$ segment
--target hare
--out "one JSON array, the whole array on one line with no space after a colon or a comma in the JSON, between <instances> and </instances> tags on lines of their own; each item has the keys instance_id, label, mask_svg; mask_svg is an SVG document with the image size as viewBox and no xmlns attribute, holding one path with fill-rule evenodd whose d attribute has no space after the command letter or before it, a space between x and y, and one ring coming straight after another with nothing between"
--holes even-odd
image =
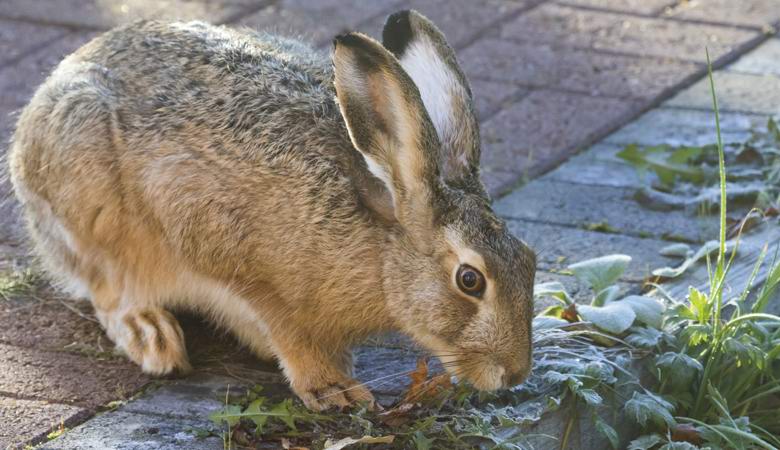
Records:
<instances>
[{"instance_id":1,"label":"hare","mask_svg":"<svg viewBox=\"0 0 780 450\"><path fill-rule=\"evenodd\" d=\"M277 359L294 392L314 411L362 402L375 406L371 392L352 377L351 346L374 333L399 330L439 357L452 375L486 391L519 384L530 373L532 300L536 255L491 210L489 197L480 179L480 143L470 87L442 33L420 13L404 10L389 17L383 31L383 44L354 31L335 38L331 59L294 40L198 23L138 22L104 33L65 59L38 90L20 116L9 156L12 183L22 204L34 248L50 274L70 293L90 299L109 338L148 374L166 374L190 370L181 329L171 311L186 308L202 313L227 329L261 358Z\"/></svg>"}]
</instances>

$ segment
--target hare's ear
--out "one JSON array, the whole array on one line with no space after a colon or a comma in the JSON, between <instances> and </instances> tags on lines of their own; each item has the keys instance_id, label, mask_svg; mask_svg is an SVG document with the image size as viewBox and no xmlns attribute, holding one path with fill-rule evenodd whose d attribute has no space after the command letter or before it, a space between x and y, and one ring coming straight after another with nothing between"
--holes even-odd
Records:
<instances>
[{"instance_id":1,"label":"hare's ear","mask_svg":"<svg viewBox=\"0 0 780 450\"><path fill-rule=\"evenodd\" d=\"M440 166L442 170L444 181L454 187L465 188L484 194L484 188L479 179L480 144L478 124L476 118L469 84L456 59L454 51L447 42L443 34L430 20L413 10L398 12L388 17L382 33L383 45L395 55L403 68L417 86L424 104L436 130L441 144Z\"/></svg>"},{"instance_id":2,"label":"hare's ear","mask_svg":"<svg viewBox=\"0 0 780 450\"><path fill-rule=\"evenodd\" d=\"M369 170L386 185L391 194L394 214L398 221L424 250L428 250L434 218L433 206L441 188L436 157L439 150L438 138L415 85L398 63L397 59L378 42L360 33L349 33L335 38L333 56L337 101L353 144L365 159Z\"/></svg>"}]
</instances>

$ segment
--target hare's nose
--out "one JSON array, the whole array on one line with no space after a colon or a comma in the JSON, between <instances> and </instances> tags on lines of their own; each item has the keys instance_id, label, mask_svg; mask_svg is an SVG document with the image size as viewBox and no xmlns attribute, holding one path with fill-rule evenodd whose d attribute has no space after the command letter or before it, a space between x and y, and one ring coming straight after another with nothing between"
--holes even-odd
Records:
<instances>
[{"instance_id":1,"label":"hare's nose","mask_svg":"<svg viewBox=\"0 0 780 450\"><path fill-rule=\"evenodd\" d=\"M506 387L510 387L518 385L523 382L528 377L529 371L524 369L520 369L522 370L512 372L506 371L503 376L503 382Z\"/></svg>"}]
</instances>

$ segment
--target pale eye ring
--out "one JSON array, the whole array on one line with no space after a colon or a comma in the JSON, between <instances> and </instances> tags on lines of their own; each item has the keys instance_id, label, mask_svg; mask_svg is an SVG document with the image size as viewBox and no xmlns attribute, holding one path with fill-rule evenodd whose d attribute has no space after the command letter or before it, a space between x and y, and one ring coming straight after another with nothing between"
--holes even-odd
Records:
<instances>
[{"instance_id":1,"label":"pale eye ring","mask_svg":"<svg viewBox=\"0 0 780 450\"><path fill-rule=\"evenodd\" d=\"M458 269L456 276L456 282L459 289L464 293L470 296L480 298L484 291L486 283L483 274L475 268L466 264L462 264Z\"/></svg>"}]
</instances>

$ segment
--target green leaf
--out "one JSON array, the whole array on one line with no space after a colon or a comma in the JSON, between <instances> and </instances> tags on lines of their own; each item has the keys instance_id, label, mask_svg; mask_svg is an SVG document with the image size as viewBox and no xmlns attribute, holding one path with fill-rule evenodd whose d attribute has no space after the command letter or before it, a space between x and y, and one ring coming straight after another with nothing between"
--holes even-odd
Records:
<instances>
[{"instance_id":1,"label":"green leaf","mask_svg":"<svg viewBox=\"0 0 780 450\"><path fill-rule=\"evenodd\" d=\"M598 406L603 403L603 399L595 390L591 389L575 389L575 394L586 402L589 406Z\"/></svg>"},{"instance_id":2,"label":"green leaf","mask_svg":"<svg viewBox=\"0 0 780 450\"><path fill-rule=\"evenodd\" d=\"M690 160L701 154L703 148L693 147L686 147L674 148L667 145L644 147L640 149L637 145L631 144L615 155L630 163L641 172L649 169L654 171L662 184L668 187L672 186L678 178L695 183L700 184L711 176L703 168L692 165Z\"/></svg>"},{"instance_id":3,"label":"green leaf","mask_svg":"<svg viewBox=\"0 0 780 450\"><path fill-rule=\"evenodd\" d=\"M624 409L629 416L641 426L644 427L650 423L660 427L671 427L676 423L672 413L674 408L672 404L655 395L648 393L644 393L634 392L632 398L624 404Z\"/></svg>"},{"instance_id":4,"label":"green leaf","mask_svg":"<svg viewBox=\"0 0 780 450\"><path fill-rule=\"evenodd\" d=\"M414 433L413 437L413 441L416 450L428 450L432 449L435 439L426 437L422 432L418 430Z\"/></svg>"},{"instance_id":5,"label":"green leaf","mask_svg":"<svg viewBox=\"0 0 780 450\"><path fill-rule=\"evenodd\" d=\"M644 327L632 327L629 334L623 339L631 345L638 347L651 348L656 346L660 343L663 333L657 329Z\"/></svg>"},{"instance_id":6,"label":"green leaf","mask_svg":"<svg viewBox=\"0 0 780 450\"><path fill-rule=\"evenodd\" d=\"M773 118L769 118L768 121L767 125L767 129L769 133L774 139L777 144L780 144L780 129L777 124L777 123Z\"/></svg>"},{"instance_id":7,"label":"green leaf","mask_svg":"<svg viewBox=\"0 0 780 450\"><path fill-rule=\"evenodd\" d=\"M285 399L273 407L269 412L286 424L289 428L293 430L297 430L295 422L295 418L291 411L292 403L292 399Z\"/></svg>"},{"instance_id":8,"label":"green leaf","mask_svg":"<svg viewBox=\"0 0 780 450\"><path fill-rule=\"evenodd\" d=\"M701 292L697 289L691 286L689 289L689 297L688 299L691 306L690 310L694 313L696 320L702 322L708 322L710 317L711 307L707 295Z\"/></svg>"},{"instance_id":9,"label":"green leaf","mask_svg":"<svg viewBox=\"0 0 780 450\"><path fill-rule=\"evenodd\" d=\"M675 278L679 276L689 269L694 264L708 255L719 250L719 241L711 240L702 245L693 255L685 259L681 265L675 268L669 267L658 268L652 271L652 275L667 278Z\"/></svg>"},{"instance_id":10,"label":"green leaf","mask_svg":"<svg viewBox=\"0 0 780 450\"><path fill-rule=\"evenodd\" d=\"M618 296L620 292L620 286L616 285L611 285L598 292L591 303L592 306L602 306L615 300Z\"/></svg>"},{"instance_id":11,"label":"green leaf","mask_svg":"<svg viewBox=\"0 0 780 450\"><path fill-rule=\"evenodd\" d=\"M627 255L617 254L613 254L580 262L569 266L568 268L577 278L586 283L596 292L600 292L607 287L615 283L625 271L631 261L631 257Z\"/></svg>"},{"instance_id":12,"label":"green leaf","mask_svg":"<svg viewBox=\"0 0 780 450\"><path fill-rule=\"evenodd\" d=\"M656 358L656 365L662 370L663 378L676 390L686 390L690 388L697 374L704 370L701 363L695 359L683 353L667 352Z\"/></svg>"},{"instance_id":13,"label":"green leaf","mask_svg":"<svg viewBox=\"0 0 780 450\"><path fill-rule=\"evenodd\" d=\"M633 323L636 317L635 313L631 307L621 302L614 302L602 307L596 307L585 305L577 305L577 313L585 320L591 323L600 329L613 334L620 334L627 330Z\"/></svg>"},{"instance_id":14,"label":"green leaf","mask_svg":"<svg viewBox=\"0 0 780 450\"><path fill-rule=\"evenodd\" d=\"M659 448L659 450L699 450L699 447L684 441L678 442L668 442Z\"/></svg>"},{"instance_id":15,"label":"green leaf","mask_svg":"<svg viewBox=\"0 0 780 450\"><path fill-rule=\"evenodd\" d=\"M597 431L598 431L608 439L613 449L617 450L619 446L619 438L618 434L614 428L605 422L597 416L595 418L595 427Z\"/></svg>"},{"instance_id":16,"label":"green leaf","mask_svg":"<svg viewBox=\"0 0 780 450\"><path fill-rule=\"evenodd\" d=\"M630 442L626 450L649 450L653 448L657 445L666 441L663 437L657 434L651 434L642 436Z\"/></svg>"},{"instance_id":17,"label":"green leaf","mask_svg":"<svg viewBox=\"0 0 780 450\"><path fill-rule=\"evenodd\" d=\"M664 309L664 305L656 299L647 296L631 295L617 302L620 304L625 304L631 307L635 314L638 320L648 325L656 328L660 328L662 323L662 317Z\"/></svg>"},{"instance_id":18,"label":"green leaf","mask_svg":"<svg viewBox=\"0 0 780 450\"><path fill-rule=\"evenodd\" d=\"M219 426L224 422L228 424L228 426L232 427L239 423L241 416L241 407L238 405L226 405L223 409L213 412L209 415L210 420Z\"/></svg>"},{"instance_id":19,"label":"green leaf","mask_svg":"<svg viewBox=\"0 0 780 450\"><path fill-rule=\"evenodd\" d=\"M687 258L693 255L693 251L689 245L685 243L675 243L662 248L659 252L662 256Z\"/></svg>"},{"instance_id":20,"label":"green leaf","mask_svg":"<svg viewBox=\"0 0 780 450\"><path fill-rule=\"evenodd\" d=\"M257 428L257 433L262 435L263 429L269 418L269 417L262 408L266 398L258 398L258 399L250 403L244 412L245 415L248 415L248 418L254 422Z\"/></svg>"},{"instance_id":21,"label":"green leaf","mask_svg":"<svg viewBox=\"0 0 780 450\"><path fill-rule=\"evenodd\" d=\"M546 316L536 316L532 321L532 329L535 330L547 329L554 328L558 328L562 326L569 325L568 321L556 317Z\"/></svg>"},{"instance_id":22,"label":"green leaf","mask_svg":"<svg viewBox=\"0 0 780 450\"><path fill-rule=\"evenodd\" d=\"M554 280L553 282L548 282L536 284L534 287L534 298L552 297L560 301L566 305L573 303L563 284Z\"/></svg>"}]
</instances>

